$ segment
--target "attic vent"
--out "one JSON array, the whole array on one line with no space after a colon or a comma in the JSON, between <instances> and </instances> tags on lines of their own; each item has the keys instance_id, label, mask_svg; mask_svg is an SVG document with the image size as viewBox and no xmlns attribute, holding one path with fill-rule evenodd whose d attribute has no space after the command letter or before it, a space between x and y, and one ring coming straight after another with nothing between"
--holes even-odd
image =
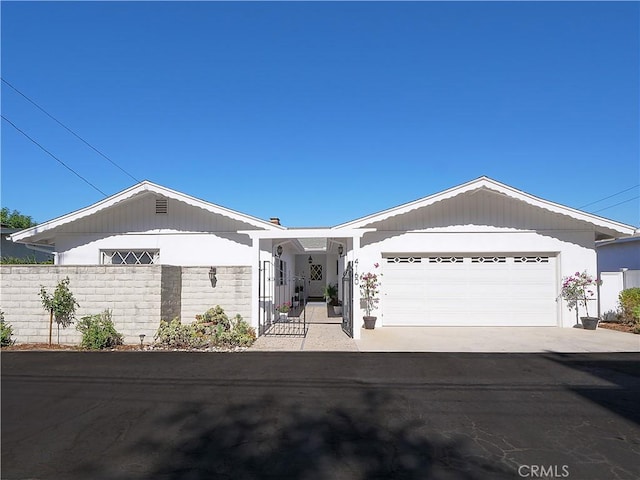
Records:
<instances>
[{"instance_id":1,"label":"attic vent","mask_svg":"<svg viewBox=\"0 0 640 480\"><path fill-rule=\"evenodd\" d=\"M155 213L158 214L167 214L168 212L168 199L164 198L157 198L156 200L155 209Z\"/></svg>"}]
</instances>

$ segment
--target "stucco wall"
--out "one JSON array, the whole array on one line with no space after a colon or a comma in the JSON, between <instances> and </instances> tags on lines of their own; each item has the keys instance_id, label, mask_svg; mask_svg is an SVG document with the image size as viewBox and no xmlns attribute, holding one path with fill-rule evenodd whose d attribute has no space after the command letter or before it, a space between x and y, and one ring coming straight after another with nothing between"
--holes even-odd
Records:
<instances>
[{"instance_id":1,"label":"stucco wall","mask_svg":"<svg viewBox=\"0 0 640 480\"><path fill-rule=\"evenodd\" d=\"M251 267L218 267L218 282L214 290L208 280L208 267L183 267L164 265L113 266L1 265L0 270L1 281L0 306L5 315L5 319L13 328L13 339L22 342L48 342L49 314L42 309L39 293L41 284L52 294L58 282L68 276L70 280L70 288L79 304L76 314L76 318L110 309L116 329L125 336L125 343L139 344L139 334L146 334L145 343L151 342L161 319L171 319L180 315L184 324L193 321L195 314L204 312L207 308L220 304L230 316L239 313L250 322L251 304ZM81 337L73 325L60 331L60 343L78 344ZM53 340L57 341L57 330L54 322Z\"/></svg>"},{"instance_id":2,"label":"stucco wall","mask_svg":"<svg viewBox=\"0 0 640 480\"><path fill-rule=\"evenodd\" d=\"M159 263L166 265L198 266L203 265L223 265L227 266L250 265L253 253L249 236L234 233L222 234L171 232L151 232L131 234L126 233L108 234L60 234L56 239L57 261L59 265L96 265L101 263L100 250L134 250L159 249Z\"/></svg>"},{"instance_id":3,"label":"stucco wall","mask_svg":"<svg viewBox=\"0 0 640 480\"><path fill-rule=\"evenodd\" d=\"M215 287L211 285L208 274L210 267L182 267L182 291L181 318L184 323L189 323L195 319L195 315L203 313L208 309L217 305L221 306L230 318L239 313L247 321L251 323L251 304L252 296L251 281L251 267L235 266L222 266L216 267L216 275L217 281Z\"/></svg>"}]
</instances>

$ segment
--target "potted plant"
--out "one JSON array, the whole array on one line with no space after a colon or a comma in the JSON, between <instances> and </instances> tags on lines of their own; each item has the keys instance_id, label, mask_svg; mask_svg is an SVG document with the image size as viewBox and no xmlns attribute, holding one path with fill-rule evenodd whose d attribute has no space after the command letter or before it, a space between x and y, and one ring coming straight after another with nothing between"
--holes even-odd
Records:
<instances>
[{"instance_id":1,"label":"potted plant","mask_svg":"<svg viewBox=\"0 0 640 480\"><path fill-rule=\"evenodd\" d=\"M366 315L363 317L365 329L374 329L377 317L371 315L372 311L376 308L379 301L378 297L380 284L379 275L371 272L368 272L361 275L359 279L361 297L364 307ZM373 267L378 268L377 262Z\"/></svg>"},{"instance_id":2,"label":"potted plant","mask_svg":"<svg viewBox=\"0 0 640 480\"><path fill-rule=\"evenodd\" d=\"M332 304L332 305L337 301L338 291L337 284L329 284L325 286L323 295L325 299L326 302Z\"/></svg>"},{"instance_id":3,"label":"potted plant","mask_svg":"<svg viewBox=\"0 0 640 480\"><path fill-rule=\"evenodd\" d=\"M335 284L329 284L325 286L324 293L324 297L328 304L328 305L333 307L334 314L338 314L338 315L342 313L342 306L338 298L338 287L337 283Z\"/></svg>"},{"instance_id":4,"label":"potted plant","mask_svg":"<svg viewBox=\"0 0 640 480\"><path fill-rule=\"evenodd\" d=\"M291 309L292 305L291 302L284 302L276 307L276 309L279 313L279 317L285 320L288 318L288 314Z\"/></svg>"},{"instance_id":5,"label":"potted plant","mask_svg":"<svg viewBox=\"0 0 640 480\"><path fill-rule=\"evenodd\" d=\"M580 318L584 329L595 330L600 318L590 316L588 310L588 301L594 300L594 292L593 288L598 286L602 281L595 279L585 271L581 273L579 272L563 278L561 293L561 297L567 302L567 307L571 310L576 309L576 324L578 324L579 309L580 305L584 307L586 316Z\"/></svg>"}]
</instances>

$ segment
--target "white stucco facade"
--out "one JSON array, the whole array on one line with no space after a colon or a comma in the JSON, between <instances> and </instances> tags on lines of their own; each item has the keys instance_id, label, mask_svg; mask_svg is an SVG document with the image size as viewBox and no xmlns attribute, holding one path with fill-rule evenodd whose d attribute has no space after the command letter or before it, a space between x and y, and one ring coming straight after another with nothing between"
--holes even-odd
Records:
<instances>
[{"instance_id":1,"label":"white stucco facade","mask_svg":"<svg viewBox=\"0 0 640 480\"><path fill-rule=\"evenodd\" d=\"M55 247L57 265L96 265L104 261L103 252L149 251L155 255L154 263L187 267L222 266L250 268L251 320L257 328L259 319L272 314L277 303L292 298L291 283L283 283L279 277L304 277L306 295L321 295L323 285L338 283L340 298L344 297L342 275L349 263L353 266L356 279L353 291L354 337L359 338L362 313L357 277L379 265L382 281L378 326L403 325L400 312L414 307L388 295L402 295L400 290L385 290L385 263L390 258L419 258L427 263L438 257L459 256L461 264L448 271L442 267L443 285L449 284L450 292L422 289L414 290L424 297L415 307L443 301L434 295L451 296L451 310L465 301L464 283L465 265L499 256L510 276L500 277L499 265L476 265L472 272L479 286L486 278L488 282L518 283L517 262L528 256L543 258L545 265L536 279L545 296L543 325L570 327L575 323L575 314L568 311L561 301L556 302L562 277L584 270L595 276L597 270L596 241L634 234L634 228L541 199L482 176L471 182L422 199L334 227L317 229L291 229L230 210L148 182L144 182L89 207L13 235L14 241ZM485 305L502 302L506 310L514 308L513 320L503 314L499 323L480 319L478 324L518 325L517 308L497 296L497 290L485 289L490 298L475 297ZM322 269L322 279L311 284L308 258ZM402 270L387 267L391 280L398 284ZM414 273L417 282L426 281L428 270L424 267L421 274ZM413 311L411 322L420 324L419 312ZM453 315L446 315L453 325L460 321ZM530 299L524 299L519 307L523 311ZM534 289L523 284L520 290Z\"/></svg>"}]
</instances>

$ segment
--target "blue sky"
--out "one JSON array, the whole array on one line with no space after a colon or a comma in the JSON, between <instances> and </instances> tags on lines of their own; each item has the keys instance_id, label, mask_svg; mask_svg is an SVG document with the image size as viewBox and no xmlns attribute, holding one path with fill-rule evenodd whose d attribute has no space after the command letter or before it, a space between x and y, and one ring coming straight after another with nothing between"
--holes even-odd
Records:
<instances>
[{"instance_id":1,"label":"blue sky","mask_svg":"<svg viewBox=\"0 0 640 480\"><path fill-rule=\"evenodd\" d=\"M583 210L640 227L639 92L640 3L634 2L417 2L397 3L375 2L188 2L1 2L2 77L138 179L145 179L263 219L278 215L286 226L334 225L431 194L485 175L540 197L576 208L614 195ZM30 215L40 223L105 198L51 158L2 120L2 205ZM136 182L87 147L3 83L2 114L109 196Z\"/></svg>"}]
</instances>

